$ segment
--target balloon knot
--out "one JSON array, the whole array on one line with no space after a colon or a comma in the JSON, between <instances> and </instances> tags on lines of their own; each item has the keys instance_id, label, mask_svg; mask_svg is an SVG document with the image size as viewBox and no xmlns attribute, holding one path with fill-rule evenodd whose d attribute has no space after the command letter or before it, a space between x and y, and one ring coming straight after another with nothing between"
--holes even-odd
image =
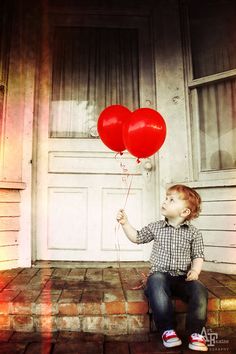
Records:
<instances>
[{"instance_id":1,"label":"balloon knot","mask_svg":"<svg viewBox=\"0 0 236 354\"><path fill-rule=\"evenodd\" d=\"M117 152L115 155L115 159L117 159L118 154L120 156L124 155L123 154L122 150L121 152Z\"/></svg>"},{"instance_id":2,"label":"balloon knot","mask_svg":"<svg viewBox=\"0 0 236 354\"><path fill-rule=\"evenodd\" d=\"M142 162L141 161L140 158L137 158L137 162L138 164Z\"/></svg>"}]
</instances>

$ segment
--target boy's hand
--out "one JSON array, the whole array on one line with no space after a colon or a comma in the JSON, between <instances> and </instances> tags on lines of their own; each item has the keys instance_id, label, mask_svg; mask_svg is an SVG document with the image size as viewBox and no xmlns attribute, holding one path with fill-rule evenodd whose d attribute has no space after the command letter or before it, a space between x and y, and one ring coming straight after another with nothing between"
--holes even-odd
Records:
<instances>
[{"instance_id":1,"label":"boy's hand","mask_svg":"<svg viewBox=\"0 0 236 354\"><path fill-rule=\"evenodd\" d=\"M120 209L117 214L117 217L116 218L118 222L122 225L123 225L128 222L128 219L126 214L123 209Z\"/></svg>"},{"instance_id":2,"label":"boy's hand","mask_svg":"<svg viewBox=\"0 0 236 354\"><path fill-rule=\"evenodd\" d=\"M191 269L187 274L186 282L187 281L197 280L198 279L198 275L199 275L197 271L193 269Z\"/></svg>"}]
</instances>

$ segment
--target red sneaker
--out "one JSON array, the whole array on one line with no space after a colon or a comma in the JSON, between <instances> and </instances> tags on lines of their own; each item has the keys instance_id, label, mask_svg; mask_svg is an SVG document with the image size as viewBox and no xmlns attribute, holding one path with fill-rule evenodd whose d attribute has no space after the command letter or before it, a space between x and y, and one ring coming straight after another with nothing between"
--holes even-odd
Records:
<instances>
[{"instance_id":1,"label":"red sneaker","mask_svg":"<svg viewBox=\"0 0 236 354\"><path fill-rule=\"evenodd\" d=\"M208 348L206 344L206 340L205 340L204 336L203 336L199 334L195 333L191 335L189 339L189 348L196 351L208 351Z\"/></svg>"},{"instance_id":2,"label":"red sneaker","mask_svg":"<svg viewBox=\"0 0 236 354\"><path fill-rule=\"evenodd\" d=\"M175 347L181 345L182 343L182 342L174 330L166 330L162 335L163 345L167 348Z\"/></svg>"}]
</instances>

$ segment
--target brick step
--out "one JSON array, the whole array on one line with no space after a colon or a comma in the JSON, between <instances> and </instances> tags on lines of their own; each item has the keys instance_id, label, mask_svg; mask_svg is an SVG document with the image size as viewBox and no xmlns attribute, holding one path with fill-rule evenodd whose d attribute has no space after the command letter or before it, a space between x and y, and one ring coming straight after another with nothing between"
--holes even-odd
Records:
<instances>
[{"instance_id":1,"label":"brick step","mask_svg":"<svg viewBox=\"0 0 236 354\"><path fill-rule=\"evenodd\" d=\"M141 280L141 275L149 270L145 267L127 268L41 268L20 269L0 272L0 330L10 330L24 332L81 331L79 332L101 333L107 335L123 335L148 333L156 330L152 320L152 316L142 289L134 290ZM208 318L207 326L211 327L236 326L236 276L217 273L202 272L201 280L209 289ZM187 306L179 299L173 300L176 311L176 316L179 330L183 330L186 316Z\"/></svg>"}]
</instances>

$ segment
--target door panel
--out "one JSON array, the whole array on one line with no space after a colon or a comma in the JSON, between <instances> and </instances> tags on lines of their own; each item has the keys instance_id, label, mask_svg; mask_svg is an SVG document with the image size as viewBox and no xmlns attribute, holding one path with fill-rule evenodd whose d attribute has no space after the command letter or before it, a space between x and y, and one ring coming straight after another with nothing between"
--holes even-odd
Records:
<instances>
[{"instance_id":1,"label":"door panel","mask_svg":"<svg viewBox=\"0 0 236 354\"><path fill-rule=\"evenodd\" d=\"M43 34L42 53L39 83L37 167L36 200L36 247L37 259L56 260L100 260L104 261L127 260L143 260L149 257L150 246L139 246L129 242L115 220L117 209L125 207L131 222L138 228L155 218L155 157L149 159L152 166L152 171L145 170L145 160L138 164L135 158L125 152L122 157L106 147L97 136L96 126L99 112L110 104L122 104L131 109L147 106L154 107L154 96L151 45L148 34L148 22L146 18L120 17L115 15L112 22L109 16L97 17L87 15L86 18L65 15L64 19L56 16L48 32ZM85 72L81 69L85 63L84 54L75 34L81 33L86 36L88 42L98 40L95 29L101 28L98 34L110 38L107 42L108 50L102 41L97 42L96 49L100 48L106 54L115 48L110 37L115 35L121 41L125 29L132 30L129 35L138 41L133 47L136 54L132 57L129 46L122 46L122 56L117 59L113 52L104 66L91 57L96 69L87 69L87 79L84 78ZM64 59L56 56L52 49L58 46L71 53L64 54ZM97 54L86 43L85 49L95 55ZM134 73L133 80L127 80L130 70ZM64 38L63 47L59 41L58 32ZM124 69L127 60L131 60L129 68ZM65 47L66 41L70 41L69 46ZM130 67L135 63L135 71ZM76 57L71 57L72 53L76 53ZM77 64L80 59L83 65ZM107 70L108 63L112 66ZM98 77L98 63L100 69ZM68 38L68 33L73 36Z\"/></svg>"},{"instance_id":2,"label":"door panel","mask_svg":"<svg viewBox=\"0 0 236 354\"><path fill-rule=\"evenodd\" d=\"M87 220L88 190L88 188L60 188L49 188L49 193L48 234L48 249L53 250L53 249L76 250L87 250L87 227L88 229Z\"/></svg>"}]
</instances>

